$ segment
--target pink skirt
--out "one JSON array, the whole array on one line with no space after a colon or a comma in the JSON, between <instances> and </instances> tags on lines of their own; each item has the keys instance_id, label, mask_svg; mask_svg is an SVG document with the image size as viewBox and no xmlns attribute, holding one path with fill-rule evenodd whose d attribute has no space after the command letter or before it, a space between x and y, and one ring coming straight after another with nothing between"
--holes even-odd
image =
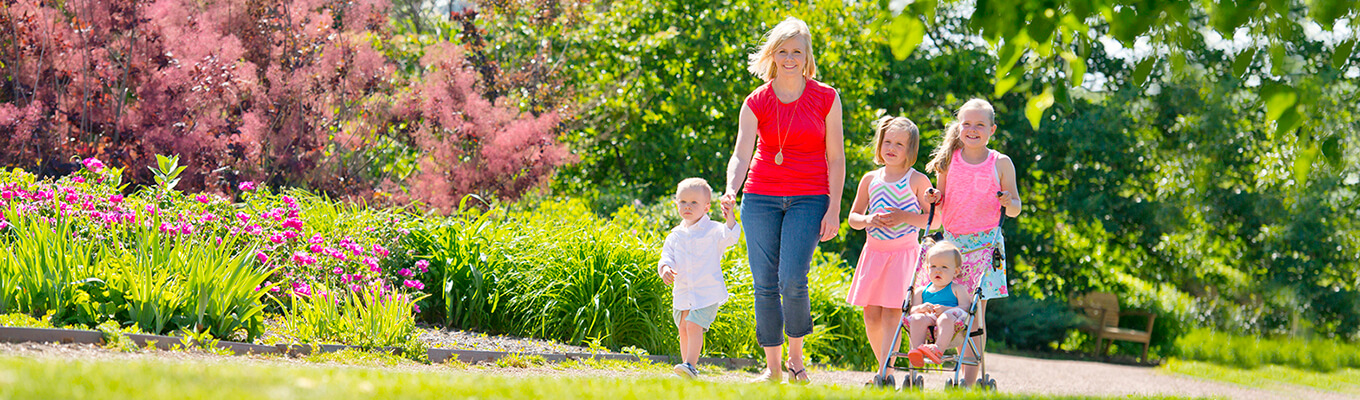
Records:
<instances>
[{"instance_id":1,"label":"pink skirt","mask_svg":"<svg viewBox=\"0 0 1360 400\"><path fill-rule=\"evenodd\" d=\"M921 256L919 242L914 234L891 240L882 240L869 237L858 262L846 300L848 303L858 306L901 307L905 301L908 286L911 278L917 271L917 265Z\"/></svg>"}]
</instances>

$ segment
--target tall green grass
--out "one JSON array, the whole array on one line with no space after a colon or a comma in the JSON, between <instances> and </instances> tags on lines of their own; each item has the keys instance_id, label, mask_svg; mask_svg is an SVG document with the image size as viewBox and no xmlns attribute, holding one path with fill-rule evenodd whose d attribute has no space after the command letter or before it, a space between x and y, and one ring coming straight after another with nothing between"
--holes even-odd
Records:
<instances>
[{"instance_id":1,"label":"tall green grass","mask_svg":"<svg viewBox=\"0 0 1360 400\"><path fill-rule=\"evenodd\" d=\"M367 348L400 347L411 348L416 328L411 313L413 305L420 298L412 298L404 294L395 294L376 286L361 287L357 290L331 289L314 281L312 295L296 297L284 320L284 333L291 339L307 344L340 343Z\"/></svg>"},{"instance_id":2,"label":"tall green grass","mask_svg":"<svg viewBox=\"0 0 1360 400\"><path fill-rule=\"evenodd\" d=\"M5 289L0 294L4 296L0 301L0 313L19 312L35 315L52 314L52 320L63 324L76 322L77 306L82 303L80 286L97 273L95 263L100 252L98 245L73 238L74 226L70 220L60 216L49 222L30 216L21 216L12 210L5 210L6 219L12 225L13 237L8 243L0 242L6 248L0 268L0 283Z\"/></svg>"},{"instance_id":3,"label":"tall green grass","mask_svg":"<svg viewBox=\"0 0 1360 400\"><path fill-rule=\"evenodd\" d=\"M1242 336L1200 329L1183 336L1176 341L1176 348L1180 357L1190 360L1203 361L1234 367L1250 369L1270 365L1279 365L1320 372L1331 372L1345 368L1360 369L1360 343L1348 343L1337 340L1303 339L1299 338L1265 338Z\"/></svg>"}]
</instances>

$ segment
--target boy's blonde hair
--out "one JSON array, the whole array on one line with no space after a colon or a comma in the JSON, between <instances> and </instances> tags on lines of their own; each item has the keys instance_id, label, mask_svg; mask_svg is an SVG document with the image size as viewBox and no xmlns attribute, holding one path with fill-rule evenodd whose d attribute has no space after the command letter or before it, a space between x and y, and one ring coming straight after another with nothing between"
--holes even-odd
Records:
<instances>
[{"instance_id":1,"label":"boy's blonde hair","mask_svg":"<svg viewBox=\"0 0 1360 400\"><path fill-rule=\"evenodd\" d=\"M938 254L946 253L951 255L955 262L954 268L957 270L961 269L963 261L960 249L953 243L949 241L943 241L935 242L931 239L927 239L927 243L924 244L930 247L928 248L926 259L928 260Z\"/></svg>"},{"instance_id":2,"label":"boy's blonde hair","mask_svg":"<svg viewBox=\"0 0 1360 400\"><path fill-rule=\"evenodd\" d=\"M677 186L675 197L678 199L681 193L690 189L702 189L705 194L705 198L711 201L712 195L712 190L708 183L704 178L693 177L682 180Z\"/></svg>"},{"instance_id":3,"label":"boy's blonde hair","mask_svg":"<svg viewBox=\"0 0 1360 400\"><path fill-rule=\"evenodd\" d=\"M962 128L957 118L961 118L964 111L977 109L987 111L989 123L995 126L995 110L989 101L974 97L961 106L956 112L956 120L948 125L943 139L931 155L932 159L926 166L926 171L934 173L943 173L947 171L954 152L962 147L961 133Z\"/></svg>"},{"instance_id":4,"label":"boy's blonde hair","mask_svg":"<svg viewBox=\"0 0 1360 400\"><path fill-rule=\"evenodd\" d=\"M875 121L874 149L874 163L878 165L886 165L886 161L881 157L881 147L887 131L894 128L905 130L909 137L905 157L907 166L910 167L916 163L919 150L919 130L916 124L906 117L898 117L886 116Z\"/></svg>"},{"instance_id":5,"label":"boy's blonde hair","mask_svg":"<svg viewBox=\"0 0 1360 400\"><path fill-rule=\"evenodd\" d=\"M765 81L771 81L779 69L775 67L774 54L775 50L787 40L797 37L803 38L806 45L806 55L807 59L802 72L804 77L810 79L816 79L817 71L809 27L805 22L790 16L785 19L774 27L767 33L765 42L760 49L748 56L748 71Z\"/></svg>"}]
</instances>

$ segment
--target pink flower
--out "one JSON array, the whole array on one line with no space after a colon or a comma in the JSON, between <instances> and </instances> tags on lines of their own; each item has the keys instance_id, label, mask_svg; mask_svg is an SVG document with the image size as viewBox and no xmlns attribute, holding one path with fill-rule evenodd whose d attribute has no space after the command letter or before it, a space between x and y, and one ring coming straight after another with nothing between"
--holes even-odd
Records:
<instances>
[{"instance_id":1,"label":"pink flower","mask_svg":"<svg viewBox=\"0 0 1360 400\"><path fill-rule=\"evenodd\" d=\"M263 231L263 229L260 225L252 224L244 228L246 232L251 235L260 235Z\"/></svg>"},{"instance_id":2,"label":"pink flower","mask_svg":"<svg viewBox=\"0 0 1360 400\"><path fill-rule=\"evenodd\" d=\"M294 218L290 218L282 222L281 226L288 229L299 230L303 228L303 223L300 219Z\"/></svg>"},{"instance_id":3,"label":"pink flower","mask_svg":"<svg viewBox=\"0 0 1360 400\"><path fill-rule=\"evenodd\" d=\"M417 304L413 304L413 313L415 313L417 314L421 312L421 309L419 305Z\"/></svg>"},{"instance_id":4,"label":"pink flower","mask_svg":"<svg viewBox=\"0 0 1360 400\"><path fill-rule=\"evenodd\" d=\"M7 221L0 220L0 230L6 229L9 225Z\"/></svg>"},{"instance_id":5,"label":"pink flower","mask_svg":"<svg viewBox=\"0 0 1360 400\"><path fill-rule=\"evenodd\" d=\"M314 244L310 246L309 247L309 251L313 253L322 253L324 249L318 244Z\"/></svg>"},{"instance_id":6,"label":"pink flower","mask_svg":"<svg viewBox=\"0 0 1360 400\"><path fill-rule=\"evenodd\" d=\"M103 170L106 166L99 160L95 158L88 158L82 161L82 163L85 168L97 174Z\"/></svg>"},{"instance_id":7,"label":"pink flower","mask_svg":"<svg viewBox=\"0 0 1360 400\"><path fill-rule=\"evenodd\" d=\"M404 283L405 286L416 290L424 290L424 284L417 280L405 280Z\"/></svg>"},{"instance_id":8,"label":"pink flower","mask_svg":"<svg viewBox=\"0 0 1360 400\"><path fill-rule=\"evenodd\" d=\"M180 227L180 233L186 235L190 235L194 233L195 229L191 223L185 222Z\"/></svg>"},{"instance_id":9,"label":"pink flower","mask_svg":"<svg viewBox=\"0 0 1360 400\"><path fill-rule=\"evenodd\" d=\"M256 186L254 182L250 181L245 181L238 184L238 189L242 191L251 191L255 190Z\"/></svg>"},{"instance_id":10,"label":"pink flower","mask_svg":"<svg viewBox=\"0 0 1360 400\"><path fill-rule=\"evenodd\" d=\"M161 222L159 229L161 233L173 234L177 231L177 227L167 222Z\"/></svg>"},{"instance_id":11,"label":"pink flower","mask_svg":"<svg viewBox=\"0 0 1360 400\"><path fill-rule=\"evenodd\" d=\"M247 222L251 219L250 215L243 212L237 212L236 217L243 223Z\"/></svg>"},{"instance_id":12,"label":"pink flower","mask_svg":"<svg viewBox=\"0 0 1360 400\"><path fill-rule=\"evenodd\" d=\"M268 261L268 257L265 253L261 252L259 252L255 255L256 259L259 263L264 264Z\"/></svg>"},{"instance_id":13,"label":"pink flower","mask_svg":"<svg viewBox=\"0 0 1360 400\"><path fill-rule=\"evenodd\" d=\"M428 268L430 264L431 263L427 260L419 260L415 264L417 268L421 273L425 273L428 272Z\"/></svg>"},{"instance_id":14,"label":"pink flower","mask_svg":"<svg viewBox=\"0 0 1360 400\"><path fill-rule=\"evenodd\" d=\"M280 234L274 234L269 237L270 241L276 244L280 244L284 242L284 237Z\"/></svg>"},{"instance_id":15,"label":"pink flower","mask_svg":"<svg viewBox=\"0 0 1360 400\"><path fill-rule=\"evenodd\" d=\"M364 257L362 260L363 263L371 268L376 268L378 265L377 259L376 259L372 257Z\"/></svg>"},{"instance_id":16,"label":"pink flower","mask_svg":"<svg viewBox=\"0 0 1360 400\"><path fill-rule=\"evenodd\" d=\"M152 216L157 215L158 215L159 210L157 206L153 204L149 204L144 207L145 212Z\"/></svg>"},{"instance_id":17,"label":"pink flower","mask_svg":"<svg viewBox=\"0 0 1360 400\"><path fill-rule=\"evenodd\" d=\"M112 195L108 198L108 202L117 204L122 202L124 198L122 195L114 194L116 195Z\"/></svg>"},{"instance_id":18,"label":"pink flower","mask_svg":"<svg viewBox=\"0 0 1360 400\"><path fill-rule=\"evenodd\" d=\"M84 183L86 182L85 178L77 176L72 178L72 181L78 183Z\"/></svg>"},{"instance_id":19,"label":"pink flower","mask_svg":"<svg viewBox=\"0 0 1360 400\"><path fill-rule=\"evenodd\" d=\"M383 257L387 257L391 253L382 246L378 244L374 244L372 248L373 253Z\"/></svg>"},{"instance_id":20,"label":"pink flower","mask_svg":"<svg viewBox=\"0 0 1360 400\"><path fill-rule=\"evenodd\" d=\"M402 276L403 277L411 277L415 274L408 268L404 268L398 271L398 275Z\"/></svg>"},{"instance_id":21,"label":"pink flower","mask_svg":"<svg viewBox=\"0 0 1360 400\"><path fill-rule=\"evenodd\" d=\"M206 204L210 202L211 200L209 196L205 194L199 194L195 196L195 200L196 200L201 203Z\"/></svg>"},{"instance_id":22,"label":"pink flower","mask_svg":"<svg viewBox=\"0 0 1360 400\"><path fill-rule=\"evenodd\" d=\"M332 271L332 273L339 275L339 274L343 274L344 272L343 268L339 266L336 266Z\"/></svg>"},{"instance_id":23,"label":"pink flower","mask_svg":"<svg viewBox=\"0 0 1360 400\"><path fill-rule=\"evenodd\" d=\"M308 239L308 243L315 244L325 243L325 238L323 237L318 233L312 236L312 237Z\"/></svg>"},{"instance_id":24,"label":"pink flower","mask_svg":"<svg viewBox=\"0 0 1360 400\"><path fill-rule=\"evenodd\" d=\"M205 214L200 218L200 222L211 222L216 220L217 216L215 214L207 213L209 214Z\"/></svg>"},{"instance_id":25,"label":"pink flower","mask_svg":"<svg viewBox=\"0 0 1360 400\"><path fill-rule=\"evenodd\" d=\"M287 231L283 233L283 235L290 240L296 239L301 235L294 231Z\"/></svg>"},{"instance_id":26,"label":"pink flower","mask_svg":"<svg viewBox=\"0 0 1360 400\"><path fill-rule=\"evenodd\" d=\"M282 201L291 208L295 208L297 207L295 199L294 199L289 196L285 195L281 197Z\"/></svg>"}]
</instances>

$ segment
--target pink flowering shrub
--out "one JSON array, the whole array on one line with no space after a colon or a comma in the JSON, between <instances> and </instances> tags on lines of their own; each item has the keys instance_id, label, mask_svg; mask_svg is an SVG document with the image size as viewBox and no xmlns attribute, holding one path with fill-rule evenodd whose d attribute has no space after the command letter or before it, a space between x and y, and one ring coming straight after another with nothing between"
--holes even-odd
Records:
<instances>
[{"instance_id":1,"label":"pink flowering shrub","mask_svg":"<svg viewBox=\"0 0 1360 400\"><path fill-rule=\"evenodd\" d=\"M336 197L374 198L378 191L401 193L446 210L466 193L515 198L539 183L570 156L556 140L560 118L555 113L526 114L498 93L478 91L491 78L472 71L455 43L394 49L387 0L308 0L202 1L188 0L65 2L14 0L0 8L0 77L0 139L0 166L16 166L47 175L62 175L82 168L70 158L99 158L104 163L83 166L96 174L106 165L120 167L123 179L134 184L151 184L151 154L177 154L183 156L182 190L226 193L249 192L262 187L301 187ZM419 171L397 177L383 166L395 163L386 153L405 153L401 162L420 165ZM426 54L415 73L398 71L414 54Z\"/></svg>"}]
</instances>

